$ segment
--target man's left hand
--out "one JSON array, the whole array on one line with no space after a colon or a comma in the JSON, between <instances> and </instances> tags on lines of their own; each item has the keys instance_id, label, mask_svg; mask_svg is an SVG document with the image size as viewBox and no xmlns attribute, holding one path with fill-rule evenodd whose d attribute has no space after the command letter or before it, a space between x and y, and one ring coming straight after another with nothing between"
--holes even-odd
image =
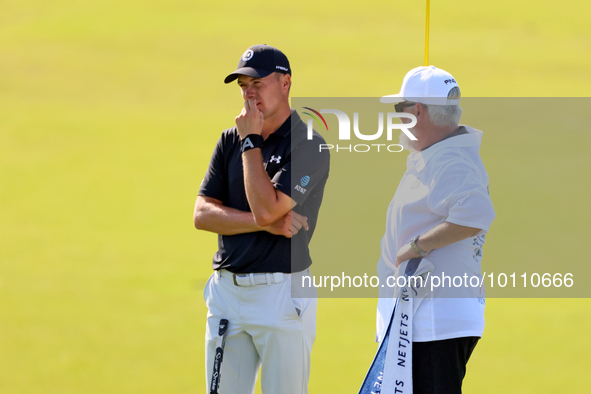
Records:
<instances>
[{"instance_id":1,"label":"man's left hand","mask_svg":"<svg viewBox=\"0 0 591 394\"><path fill-rule=\"evenodd\" d=\"M411 247L410 243L407 243L399 250L396 256L395 265L397 267L404 261L409 260L413 258L422 257Z\"/></svg>"},{"instance_id":2,"label":"man's left hand","mask_svg":"<svg viewBox=\"0 0 591 394\"><path fill-rule=\"evenodd\" d=\"M239 115L235 119L239 135L241 139L245 138L248 134L256 134L261 135L262 133L264 122L264 117L262 112L256 107L256 99L249 99L244 102L244 107Z\"/></svg>"}]
</instances>

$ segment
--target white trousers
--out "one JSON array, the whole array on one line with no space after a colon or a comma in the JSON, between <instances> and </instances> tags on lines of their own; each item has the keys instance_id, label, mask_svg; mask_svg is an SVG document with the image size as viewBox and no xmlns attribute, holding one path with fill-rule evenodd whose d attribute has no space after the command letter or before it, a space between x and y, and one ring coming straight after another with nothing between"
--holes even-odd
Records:
<instances>
[{"instance_id":1,"label":"white trousers","mask_svg":"<svg viewBox=\"0 0 591 394\"><path fill-rule=\"evenodd\" d=\"M204 290L204 297L208 310L205 340L207 393L210 387L219 323L223 317L229 321L221 372L219 394L253 394L259 368L262 366L261 383L263 394L307 394L312 346L315 338L317 298L292 298L291 281L300 280L302 274L309 275L309 270L300 273L284 276L284 281L280 283L249 286L236 286L231 279L215 271L209 279Z\"/></svg>"}]
</instances>

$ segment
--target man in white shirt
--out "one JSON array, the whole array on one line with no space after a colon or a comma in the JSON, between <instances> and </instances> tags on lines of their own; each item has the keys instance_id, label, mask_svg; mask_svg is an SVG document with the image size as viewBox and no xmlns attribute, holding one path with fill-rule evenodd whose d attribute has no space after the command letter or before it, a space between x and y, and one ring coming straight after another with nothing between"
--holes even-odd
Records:
<instances>
[{"instance_id":1,"label":"man in white shirt","mask_svg":"<svg viewBox=\"0 0 591 394\"><path fill-rule=\"evenodd\" d=\"M468 126L458 125L462 110L459 106L460 89L452 75L433 66L414 68L405 77L399 94L382 97L381 103L395 103L396 112L412 113L416 118L416 125L411 130L416 140L409 139L405 134L401 134L401 144L411 151L407 160L407 169L388 208L386 231L381 242L381 255L377 270L383 284L395 272L395 268L404 261L414 258L426 257L433 265L432 279L458 276L481 277L482 244L495 215L488 189L488 176L479 155L482 132ZM422 302L414 315L412 334L413 338L412 365L414 393L445 394L460 393L467 362L484 329L484 289L480 287L464 286L457 286L436 287ZM382 341L391 318L394 305L393 288L383 287L378 301L377 322L377 340Z\"/></svg>"}]
</instances>

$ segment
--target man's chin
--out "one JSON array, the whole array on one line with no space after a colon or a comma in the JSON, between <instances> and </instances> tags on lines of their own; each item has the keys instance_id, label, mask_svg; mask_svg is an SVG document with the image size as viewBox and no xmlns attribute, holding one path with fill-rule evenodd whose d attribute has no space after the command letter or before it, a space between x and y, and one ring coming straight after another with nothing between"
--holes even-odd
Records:
<instances>
[{"instance_id":1,"label":"man's chin","mask_svg":"<svg viewBox=\"0 0 591 394\"><path fill-rule=\"evenodd\" d=\"M404 149L409 151L411 152L415 152L416 150L414 146L415 141L411 140L404 132L401 132L399 138L399 143Z\"/></svg>"}]
</instances>

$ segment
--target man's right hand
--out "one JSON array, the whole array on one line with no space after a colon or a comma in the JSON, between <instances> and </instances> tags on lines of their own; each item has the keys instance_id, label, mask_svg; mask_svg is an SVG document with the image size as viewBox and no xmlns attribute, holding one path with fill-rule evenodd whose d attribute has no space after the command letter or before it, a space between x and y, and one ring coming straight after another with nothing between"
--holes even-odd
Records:
<instances>
[{"instance_id":1,"label":"man's right hand","mask_svg":"<svg viewBox=\"0 0 591 394\"><path fill-rule=\"evenodd\" d=\"M307 217L301 215L293 211L289 211L288 213L275 222L270 225L263 228L264 230L276 235L281 235L290 238L294 236L303 228L307 231L309 228L308 221Z\"/></svg>"}]
</instances>

